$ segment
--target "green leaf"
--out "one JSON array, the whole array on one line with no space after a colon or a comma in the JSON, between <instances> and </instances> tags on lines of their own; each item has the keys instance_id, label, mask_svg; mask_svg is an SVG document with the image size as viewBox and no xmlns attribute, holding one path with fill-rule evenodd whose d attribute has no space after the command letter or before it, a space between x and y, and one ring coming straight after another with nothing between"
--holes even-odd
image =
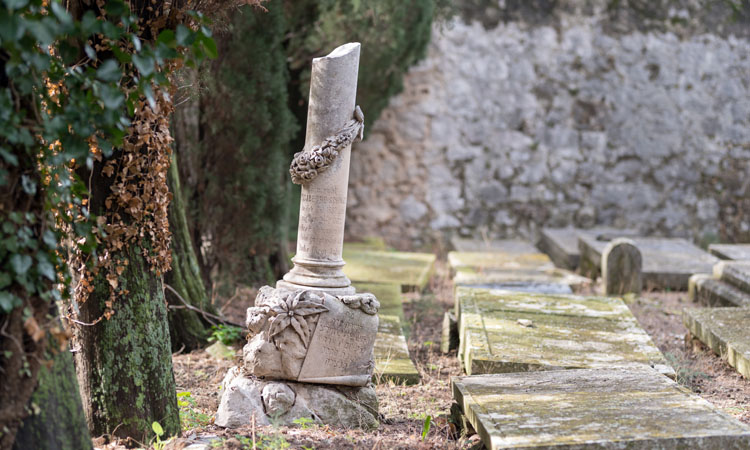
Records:
<instances>
[{"instance_id":1,"label":"green leaf","mask_svg":"<svg viewBox=\"0 0 750 450\"><path fill-rule=\"evenodd\" d=\"M215 42L212 38L208 37L203 37L203 44L205 48L208 58L213 59L218 58L218 52L217 47Z\"/></svg>"},{"instance_id":2,"label":"green leaf","mask_svg":"<svg viewBox=\"0 0 750 450\"><path fill-rule=\"evenodd\" d=\"M63 25L69 26L73 26L73 20L71 16L61 4L54 0L53 0L50 5L53 13Z\"/></svg>"},{"instance_id":3,"label":"green leaf","mask_svg":"<svg viewBox=\"0 0 750 450\"><path fill-rule=\"evenodd\" d=\"M116 61L112 59L108 59L98 68L96 74L98 79L107 82L113 82L118 81L121 77L121 73L119 65Z\"/></svg>"},{"instance_id":4,"label":"green leaf","mask_svg":"<svg viewBox=\"0 0 750 450\"><path fill-rule=\"evenodd\" d=\"M22 187L25 192L30 195L35 195L37 190L37 186L35 181L26 175L22 175L21 180Z\"/></svg>"},{"instance_id":5,"label":"green leaf","mask_svg":"<svg viewBox=\"0 0 750 450\"><path fill-rule=\"evenodd\" d=\"M157 436L162 436L164 433L164 431L160 424L158 422L154 421L152 424L152 428L154 432Z\"/></svg>"},{"instance_id":6,"label":"green leaf","mask_svg":"<svg viewBox=\"0 0 750 450\"><path fill-rule=\"evenodd\" d=\"M28 4L28 0L4 0L5 6L11 10L13 10L20 9L24 7Z\"/></svg>"},{"instance_id":7,"label":"green leaf","mask_svg":"<svg viewBox=\"0 0 750 450\"><path fill-rule=\"evenodd\" d=\"M427 415L423 423L423 427L421 435L422 441L424 441L431 428L431 422L432 418L431 415Z\"/></svg>"},{"instance_id":8,"label":"green leaf","mask_svg":"<svg viewBox=\"0 0 750 450\"><path fill-rule=\"evenodd\" d=\"M151 109L155 111L157 106L155 100L152 88L149 84L145 84L143 88L144 94L145 95Z\"/></svg>"},{"instance_id":9,"label":"green leaf","mask_svg":"<svg viewBox=\"0 0 750 450\"><path fill-rule=\"evenodd\" d=\"M163 44L169 46L174 46L176 38L175 39L175 34L172 30L166 29L161 32L157 38L156 43L159 44ZM137 47L136 50L140 50Z\"/></svg>"},{"instance_id":10,"label":"green leaf","mask_svg":"<svg viewBox=\"0 0 750 450\"><path fill-rule=\"evenodd\" d=\"M42 237L43 242L50 248L54 250L57 246L57 239L55 235L51 230L48 229L43 232Z\"/></svg>"},{"instance_id":11,"label":"green leaf","mask_svg":"<svg viewBox=\"0 0 750 450\"><path fill-rule=\"evenodd\" d=\"M40 274L45 277L51 281L56 281L56 274L54 266L48 261L47 256L40 252L37 256L38 260L37 269Z\"/></svg>"},{"instance_id":12,"label":"green leaf","mask_svg":"<svg viewBox=\"0 0 750 450\"><path fill-rule=\"evenodd\" d=\"M6 162L7 163L13 166L18 166L18 158L7 150L1 147L0 148L0 154Z\"/></svg>"},{"instance_id":13,"label":"green leaf","mask_svg":"<svg viewBox=\"0 0 750 450\"><path fill-rule=\"evenodd\" d=\"M136 54L132 55L132 60L139 72L143 77L147 77L154 72L154 58L149 56L143 56Z\"/></svg>"},{"instance_id":14,"label":"green leaf","mask_svg":"<svg viewBox=\"0 0 750 450\"><path fill-rule=\"evenodd\" d=\"M11 266L16 274L21 275L25 275L30 268L33 262L31 256L23 254L15 254L11 256L10 261Z\"/></svg>"},{"instance_id":15,"label":"green leaf","mask_svg":"<svg viewBox=\"0 0 750 450\"><path fill-rule=\"evenodd\" d=\"M3 289L11 284L12 280L10 274L6 272L0 272L0 289Z\"/></svg>"},{"instance_id":16,"label":"green leaf","mask_svg":"<svg viewBox=\"0 0 750 450\"><path fill-rule=\"evenodd\" d=\"M179 24L176 29L176 37L177 45L184 46L190 46L195 39L195 34L189 29L186 26Z\"/></svg>"},{"instance_id":17,"label":"green leaf","mask_svg":"<svg viewBox=\"0 0 750 450\"><path fill-rule=\"evenodd\" d=\"M14 308L22 305L22 301L14 295L8 292L0 292L0 308L6 313L10 313Z\"/></svg>"}]
</instances>

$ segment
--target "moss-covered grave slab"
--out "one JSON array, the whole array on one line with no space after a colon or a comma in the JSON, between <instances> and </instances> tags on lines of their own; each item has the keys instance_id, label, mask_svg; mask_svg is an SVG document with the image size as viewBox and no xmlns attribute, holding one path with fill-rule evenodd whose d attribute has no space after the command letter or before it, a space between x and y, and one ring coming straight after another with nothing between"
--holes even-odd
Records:
<instances>
[{"instance_id":1,"label":"moss-covered grave slab","mask_svg":"<svg viewBox=\"0 0 750 450\"><path fill-rule=\"evenodd\" d=\"M552 285L563 285L575 289L580 289L584 286L592 283L592 279L586 278L564 269L552 268L546 268L541 270L529 269L483 269L479 270L469 267L461 267L455 270L453 281L455 286L476 286L492 284L495 285L502 285L512 283L536 284L541 285L547 284Z\"/></svg>"},{"instance_id":2,"label":"moss-covered grave slab","mask_svg":"<svg viewBox=\"0 0 750 450\"><path fill-rule=\"evenodd\" d=\"M436 258L435 254L386 251L364 250L351 248L345 243L343 253L343 258L346 264L343 270L346 276L350 278L355 285L359 283L388 283L400 285L403 291L424 290L432 274Z\"/></svg>"},{"instance_id":3,"label":"moss-covered grave slab","mask_svg":"<svg viewBox=\"0 0 750 450\"><path fill-rule=\"evenodd\" d=\"M452 380L453 395L460 409L479 434L487 449L582 450L625 450L674 450L683 449L736 450L750 448L750 428L717 409L705 400L648 368L625 369L586 369L457 377Z\"/></svg>"},{"instance_id":4,"label":"moss-covered grave slab","mask_svg":"<svg viewBox=\"0 0 750 450\"><path fill-rule=\"evenodd\" d=\"M527 241L521 240L490 240L468 239L455 237L450 240L454 250L460 252L491 252L514 253L538 253L539 251L534 245Z\"/></svg>"},{"instance_id":5,"label":"moss-covered grave slab","mask_svg":"<svg viewBox=\"0 0 750 450\"><path fill-rule=\"evenodd\" d=\"M750 260L750 244L712 244L707 248L711 254L725 260Z\"/></svg>"},{"instance_id":6,"label":"moss-covered grave slab","mask_svg":"<svg viewBox=\"0 0 750 450\"><path fill-rule=\"evenodd\" d=\"M696 273L702 273L711 272L714 265L719 262L718 258L706 252L684 239L672 238L631 237L642 254L642 278L644 287L649 288L683 290L688 290L690 276ZM585 274L600 274L601 258L604 248L611 240L620 236L609 234L598 235L590 232L580 232L579 237L579 249L581 256L580 267Z\"/></svg>"},{"instance_id":7,"label":"moss-covered grave slab","mask_svg":"<svg viewBox=\"0 0 750 450\"><path fill-rule=\"evenodd\" d=\"M716 277L732 285L745 293L750 293L750 261L723 261L713 266L713 272Z\"/></svg>"},{"instance_id":8,"label":"moss-covered grave slab","mask_svg":"<svg viewBox=\"0 0 750 450\"><path fill-rule=\"evenodd\" d=\"M695 274L690 277L688 292L689 299L694 302L699 303L705 306L718 307L739 307L746 306L750 307L750 294L744 292L734 286L719 279L712 274Z\"/></svg>"},{"instance_id":9,"label":"moss-covered grave slab","mask_svg":"<svg viewBox=\"0 0 750 450\"><path fill-rule=\"evenodd\" d=\"M458 353L467 374L499 373L578 368L651 367L668 376L674 376L674 371L621 299L606 297L585 297L569 295L528 294L508 291L459 287L456 291L460 344Z\"/></svg>"},{"instance_id":10,"label":"moss-covered grave slab","mask_svg":"<svg viewBox=\"0 0 750 450\"><path fill-rule=\"evenodd\" d=\"M496 252L450 252L448 255L448 261L451 268L454 272L464 269L469 269L479 273L494 270L498 271L509 270L525 270L542 271L554 269L554 265L551 261L548 256L542 253L519 253L494 251Z\"/></svg>"},{"instance_id":11,"label":"moss-covered grave slab","mask_svg":"<svg viewBox=\"0 0 750 450\"><path fill-rule=\"evenodd\" d=\"M368 292L374 294L377 298L380 304L378 315L384 315L397 316L403 323L404 319L404 311L403 306L404 296L400 285L393 283L371 283L357 282L353 284L358 292Z\"/></svg>"},{"instance_id":12,"label":"moss-covered grave slab","mask_svg":"<svg viewBox=\"0 0 750 450\"><path fill-rule=\"evenodd\" d=\"M402 332L401 322L398 316L383 315L379 313L379 328L374 347L375 357L375 368L372 380L377 383L392 381L398 384L417 384L420 380L420 375L410 358L408 348L405 337Z\"/></svg>"},{"instance_id":13,"label":"moss-covered grave slab","mask_svg":"<svg viewBox=\"0 0 750 450\"><path fill-rule=\"evenodd\" d=\"M748 332L750 324L750 307L725 307L721 308L707 308L685 309L683 313L683 322L692 334L728 361L728 363L746 378L750 378L750 336Z\"/></svg>"}]
</instances>

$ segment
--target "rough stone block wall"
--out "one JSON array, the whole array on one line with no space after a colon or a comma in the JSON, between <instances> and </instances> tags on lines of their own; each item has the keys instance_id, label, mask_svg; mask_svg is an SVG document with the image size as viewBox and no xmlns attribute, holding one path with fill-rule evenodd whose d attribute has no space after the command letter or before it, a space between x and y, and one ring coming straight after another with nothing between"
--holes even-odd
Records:
<instances>
[{"instance_id":1,"label":"rough stone block wall","mask_svg":"<svg viewBox=\"0 0 750 450\"><path fill-rule=\"evenodd\" d=\"M353 152L347 230L350 239L379 234L398 247L422 246L452 235L536 238L539 227L572 225L584 227L600 224L637 228L648 234L688 237L698 240L741 240L749 235L750 110L750 40L730 34L713 34L699 28L679 33L668 27L648 29L614 23L604 7L587 11L559 11L542 21L514 18L489 25L459 18L435 27L428 57L407 75L404 92L395 98ZM678 9L669 13L677 18L690 12Z\"/></svg>"}]
</instances>

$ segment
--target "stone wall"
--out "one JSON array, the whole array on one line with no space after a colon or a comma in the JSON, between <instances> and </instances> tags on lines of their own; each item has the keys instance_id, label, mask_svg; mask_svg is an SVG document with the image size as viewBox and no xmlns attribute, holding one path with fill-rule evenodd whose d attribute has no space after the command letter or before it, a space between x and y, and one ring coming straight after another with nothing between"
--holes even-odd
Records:
<instances>
[{"instance_id":1,"label":"stone wall","mask_svg":"<svg viewBox=\"0 0 750 450\"><path fill-rule=\"evenodd\" d=\"M404 92L395 98L353 152L347 230L350 238L379 234L398 247L413 247L433 243L451 235L536 238L540 226L589 226L601 224L638 228L645 233L708 240L737 240L750 237L750 185L750 41L722 28L714 34L690 23L690 9L671 9L667 13L684 21L668 21L669 26L644 28L613 14L603 2L586 2L586 8L560 8L535 19L508 14L494 24L456 18L435 27L428 57L407 75Z\"/></svg>"}]
</instances>

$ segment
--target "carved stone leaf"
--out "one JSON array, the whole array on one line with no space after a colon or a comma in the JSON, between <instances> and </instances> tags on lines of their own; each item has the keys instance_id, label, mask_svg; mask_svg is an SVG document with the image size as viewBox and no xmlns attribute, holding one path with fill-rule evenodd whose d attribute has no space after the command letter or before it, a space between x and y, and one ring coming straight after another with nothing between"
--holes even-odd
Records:
<instances>
[{"instance_id":1,"label":"carved stone leaf","mask_svg":"<svg viewBox=\"0 0 750 450\"><path fill-rule=\"evenodd\" d=\"M326 312L329 310L325 305L319 304L307 301L300 301L296 308L294 310L295 315L305 316L319 313Z\"/></svg>"},{"instance_id":2,"label":"carved stone leaf","mask_svg":"<svg viewBox=\"0 0 750 450\"><path fill-rule=\"evenodd\" d=\"M280 315L274 317L271 323L269 330L270 337L273 337L280 333L290 325L291 319L288 315Z\"/></svg>"},{"instance_id":3,"label":"carved stone leaf","mask_svg":"<svg viewBox=\"0 0 750 450\"><path fill-rule=\"evenodd\" d=\"M307 347L307 335L306 331L308 328L306 322L304 318L300 318L298 321L295 317L291 317L291 321L290 322L292 326L302 340L304 346ZM303 330L302 325L306 328Z\"/></svg>"}]
</instances>

